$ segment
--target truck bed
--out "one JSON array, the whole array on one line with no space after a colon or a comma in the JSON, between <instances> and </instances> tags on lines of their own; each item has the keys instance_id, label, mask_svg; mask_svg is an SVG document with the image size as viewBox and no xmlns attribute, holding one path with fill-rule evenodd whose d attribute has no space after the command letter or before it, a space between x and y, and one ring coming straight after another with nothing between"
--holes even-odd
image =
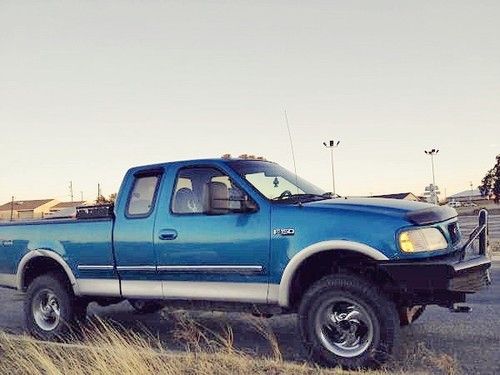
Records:
<instances>
[{"instance_id":1,"label":"truck bed","mask_svg":"<svg viewBox=\"0 0 500 375\"><path fill-rule=\"evenodd\" d=\"M79 273L78 264L114 264L112 246L113 218L84 219L64 219L21 221L4 223L0 223L0 277L0 282L14 276L19 264L25 255L32 251L49 249L55 252L66 261L77 278Z\"/></svg>"}]
</instances>

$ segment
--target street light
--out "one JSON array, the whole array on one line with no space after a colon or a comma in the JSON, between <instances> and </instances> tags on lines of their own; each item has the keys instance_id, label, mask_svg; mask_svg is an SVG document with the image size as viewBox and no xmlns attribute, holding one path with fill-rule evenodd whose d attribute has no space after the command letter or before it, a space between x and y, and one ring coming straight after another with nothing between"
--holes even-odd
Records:
<instances>
[{"instance_id":1,"label":"street light","mask_svg":"<svg viewBox=\"0 0 500 375\"><path fill-rule=\"evenodd\" d=\"M430 192L434 202L437 206L438 202L436 190L435 175L434 159L434 156L438 154L440 150L436 149L432 149L428 151L424 150L425 154L429 155L431 159L432 171L432 187L431 192Z\"/></svg>"},{"instance_id":2,"label":"street light","mask_svg":"<svg viewBox=\"0 0 500 375\"><path fill-rule=\"evenodd\" d=\"M323 142L323 145L328 149L330 149L331 157L331 161L332 181L332 194L334 197L336 193L335 188L335 182L334 163L334 149L338 147L340 142L340 141L335 142L334 140L330 140L327 142Z\"/></svg>"}]
</instances>

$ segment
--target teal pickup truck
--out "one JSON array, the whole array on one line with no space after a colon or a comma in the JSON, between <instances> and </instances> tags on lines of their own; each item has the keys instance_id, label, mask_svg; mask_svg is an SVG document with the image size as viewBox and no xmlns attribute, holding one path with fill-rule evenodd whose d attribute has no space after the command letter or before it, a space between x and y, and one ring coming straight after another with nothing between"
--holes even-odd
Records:
<instances>
[{"instance_id":1,"label":"teal pickup truck","mask_svg":"<svg viewBox=\"0 0 500 375\"><path fill-rule=\"evenodd\" d=\"M55 339L66 333L72 324L84 318L89 303L94 301L104 305L129 300L138 310L153 311L167 305L198 309L243 311L265 314L296 313L304 345L316 362L330 366L340 365L346 368L375 367L385 362L393 351L400 326L409 324L421 315L427 305L438 305L458 311L466 311L466 296L488 285L490 261L487 251L487 211L481 211L478 225L469 238L462 238L455 209L414 202L374 198L356 199L335 197L272 162L256 158L227 158L172 162L133 168L126 172L115 206L79 207L76 219L46 220L0 224L0 285L19 290L25 294L24 310L27 329L38 338Z\"/></svg>"}]
</instances>

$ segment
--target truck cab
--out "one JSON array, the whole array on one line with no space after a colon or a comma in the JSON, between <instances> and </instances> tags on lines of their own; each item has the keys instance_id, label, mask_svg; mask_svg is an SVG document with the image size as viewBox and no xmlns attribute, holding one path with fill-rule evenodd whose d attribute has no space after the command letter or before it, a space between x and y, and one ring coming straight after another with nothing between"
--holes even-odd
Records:
<instances>
[{"instance_id":1,"label":"truck cab","mask_svg":"<svg viewBox=\"0 0 500 375\"><path fill-rule=\"evenodd\" d=\"M80 208L76 218L0 225L0 284L25 292L25 321L30 332L41 338L56 338L69 329L65 323L82 320L89 302L112 303L127 299L138 305L160 307L165 305L238 311L297 314L303 342L318 363L349 368L376 367L390 357L400 326L410 324L431 304L452 308L466 300L466 296L488 285L490 261L487 252L487 211L481 211L478 226L468 240L462 237L454 208L391 199L335 197L274 163L254 157L180 161L132 168L126 173L114 207Z\"/></svg>"}]
</instances>

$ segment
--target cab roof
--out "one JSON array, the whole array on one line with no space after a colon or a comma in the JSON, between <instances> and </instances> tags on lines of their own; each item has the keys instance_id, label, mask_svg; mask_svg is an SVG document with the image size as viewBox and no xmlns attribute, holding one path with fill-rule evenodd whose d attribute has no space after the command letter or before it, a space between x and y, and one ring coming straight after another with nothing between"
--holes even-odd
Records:
<instances>
[{"instance_id":1,"label":"cab roof","mask_svg":"<svg viewBox=\"0 0 500 375\"><path fill-rule=\"evenodd\" d=\"M239 161L256 161L274 163L262 157L256 157L252 155L248 155L244 154L237 157L231 157L228 153L219 158L190 159L160 163L146 165L136 166L129 169L129 172L134 173L143 170L149 170L160 169L166 167L170 165L183 164L219 164L223 163L226 164L230 162Z\"/></svg>"}]
</instances>

